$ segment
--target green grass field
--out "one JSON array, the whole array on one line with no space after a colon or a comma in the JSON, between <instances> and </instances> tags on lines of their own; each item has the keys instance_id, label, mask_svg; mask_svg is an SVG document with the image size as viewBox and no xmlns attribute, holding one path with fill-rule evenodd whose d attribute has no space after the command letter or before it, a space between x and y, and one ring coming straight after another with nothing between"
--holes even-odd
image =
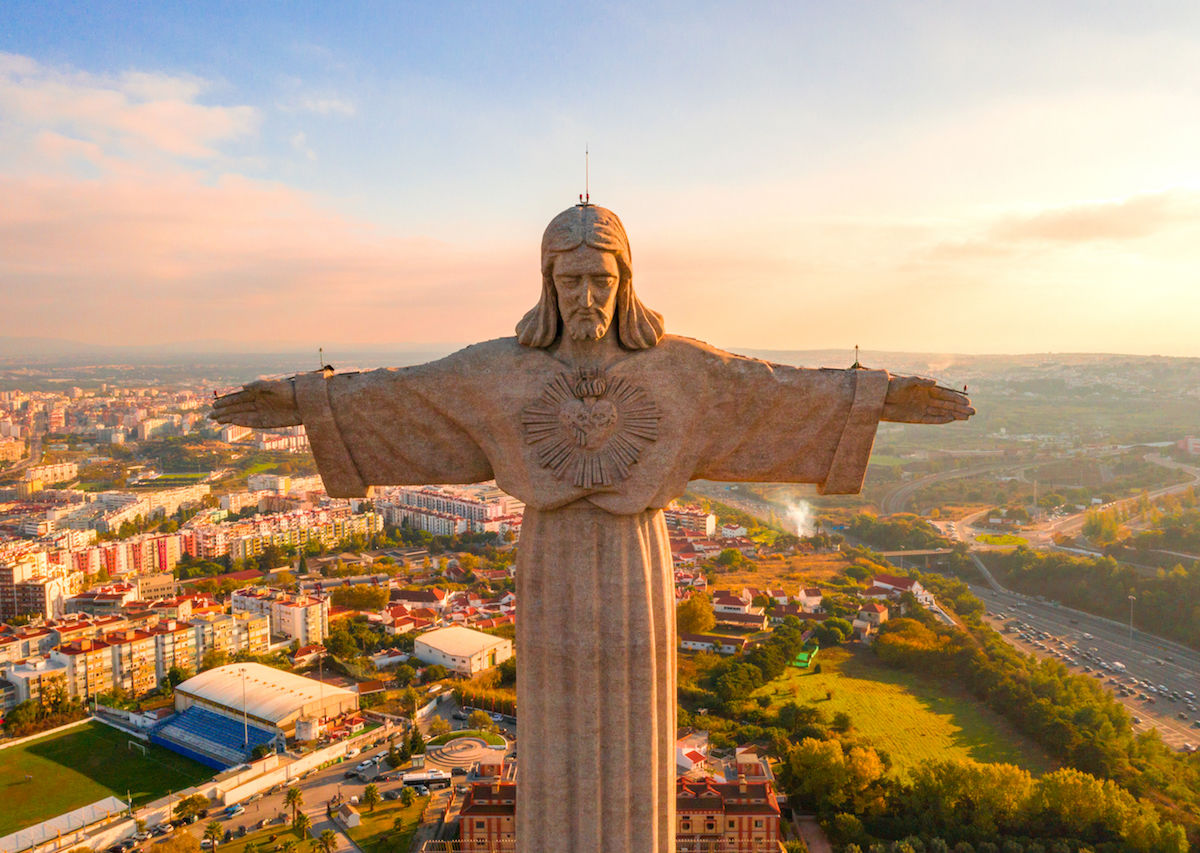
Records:
<instances>
[{"instance_id":1,"label":"green grass field","mask_svg":"<svg viewBox=\"0 0 1200 853\"><path fill-rule=\"evenodd\" d=\"M348 830L348 834L365 853L406 853L419 826L421 813L429 797L417 797L411 806L405 807L398 801L385 801L372 812L364 807L359 807L362 822L358 827ZM397 828L396 820L402 821Z\"/></svg>"},{"instance_id":2,"label":"green grass field","mask_svg":"<svg viewBox=\"0 0 1200 853\"><path fill-rule=\"evenodd\" d=\"M504 738L494 733L475 729L449 732L427 740L427 745L441 745L463 737L472 737L482 739L490 745L495 746L504 746L506 742Z\"/></svg>"},{"instance_id":3,"label":"green grass field","mask_svg":"<svg viewBox=\"0 0 1200 853\"><path fill-rule=\"evenodd\" d=\"M986 544L1001 546L1009 546L1028 545L1028 540L1015 534L1006 533L1002 534L983 534L976 537L979 542Z\"/></svg>"},{"instance_id":4,"label":"green grass field","mask_svg":"<svg viewBox=\"0 0 1200 853\"><path fill-rule=\"evenodd\" d=\"M0 751L0 836L113 795L124 800L128 792L136 806L212 777L213 770L160 747L146 744L147 757L127 746L130 736L99 723L91 723L48 736Z\"/></svg>"},{"instance_id":5,"label":"green grass field","mask_svg":"<svg viewBox=\"0 0 1200 853\"><path fill-rule=\"evenodd\" d=\"M890 754L895 772L905 774L923 760L961 756L982 762L1008 762L1035 773L1043 773L1057 766L1038 747L1010 727L1007 722L966 695L949 695L942 686L924 683L918 676L884 667L869 649L854 647L822 649L816 662L822 671L789 669L782 677L757 691L755 695L769 695L776 706L789 701L813 702L830 718L839 711L849 714L855 729L864 739ZM827 691L832 691L832 699L826 699Z\"/></svg>"}]
</instances>

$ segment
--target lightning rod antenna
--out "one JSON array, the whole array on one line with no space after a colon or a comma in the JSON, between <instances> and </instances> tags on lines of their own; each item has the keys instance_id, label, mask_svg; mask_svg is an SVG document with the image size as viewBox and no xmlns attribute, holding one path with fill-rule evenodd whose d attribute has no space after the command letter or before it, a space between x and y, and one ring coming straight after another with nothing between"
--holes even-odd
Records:
<instances>
[{"instance_id":1,"label":"lightning rod antenna","mask_svg":"<svg viewBox=\"0 0 1200 853\"><path fill-rule=\"evenodd\" d=\"M590 203L589 170L589 153L587 144L585 141L585 192L579 196L581 206L588 206Z\"/></svg>"},{"instance_id":2,"label":"lightning rod antenna","mask_svg":"<svg viewBox=\"0 0 1200 853\"><path fill-rule=\"evenodd\" d=\"M323 347L319 347L318 370L322 370L324 366Z\"/></svg>"}]
</instances>

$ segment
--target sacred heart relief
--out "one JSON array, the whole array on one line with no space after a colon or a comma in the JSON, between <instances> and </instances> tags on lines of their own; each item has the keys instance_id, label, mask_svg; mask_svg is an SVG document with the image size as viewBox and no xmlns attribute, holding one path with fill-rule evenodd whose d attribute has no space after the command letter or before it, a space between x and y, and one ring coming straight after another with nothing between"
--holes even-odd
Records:
<instances>
[{"instance_id":1,"label":"sacred heart relief","mask_svg":"<svg viewBox=\"0 0 1200 853\"><path fill-rule=\"evenodd\" d=\"M574 485L584 488L611 486L625 479L646 445L657 439L660 410L641 388L621 378L611 379L600 369L580 369L574 376L564 373L551 380L538 400L522 410L522 422L527 443L535 446L539 461L559 479L569 479Z\"/></svg>"}]
</instances>

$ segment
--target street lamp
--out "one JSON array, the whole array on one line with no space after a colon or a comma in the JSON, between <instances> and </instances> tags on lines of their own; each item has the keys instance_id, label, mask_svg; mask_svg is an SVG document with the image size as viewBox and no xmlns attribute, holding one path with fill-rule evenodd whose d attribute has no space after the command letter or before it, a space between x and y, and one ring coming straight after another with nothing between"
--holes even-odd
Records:
<instances>
[{"instance_id":1,"label":"street lamp","mask_svg":"<svg viewBox=\"0 0 1200 853\"><path fill-rule=\"evenodd\" d=\"M1129 594L1128 598L1130 606L1129 627L1129 636L1131 647L1133 642L1133 609L1136 598L1133 594Z\"/></svg>"}]
</instances>

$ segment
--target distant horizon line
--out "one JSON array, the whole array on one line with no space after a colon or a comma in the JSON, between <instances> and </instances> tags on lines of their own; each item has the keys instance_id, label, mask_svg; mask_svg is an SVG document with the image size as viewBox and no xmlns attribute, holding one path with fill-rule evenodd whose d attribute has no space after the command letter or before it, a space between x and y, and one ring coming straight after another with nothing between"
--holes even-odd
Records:
<instances>
[{"instance_id":1,"label":"distant horizon line","mask_svg":"<svg viewBox=\"0 0 1200 853\"><path fill-rule=\"evenodd\" d=\"M254 345L244 340L194 339L169 343L137 344L104 344L65 338L53 338L38 336L0 336L0 359L10 360L24 354L37 357L78 356L91 353L113 355L120 353L147 355L190 355L317 356L320 350L325 350L327 363L340 355L379 353L451 353L477 342L348 343L335 341L313 347L297 343L277 342ZM1104 356L1196 360L1200 355L1175 355L1159 353L1088 350L1027 350L998 352L871 348L862 347L861 354L924 356L1009 357L1036 356ZM837 347L832 346L797 348L727 345L720 348L733 352L823 353L844 352L853 357L855 346Z\"/></svg>"}]
</instances>

